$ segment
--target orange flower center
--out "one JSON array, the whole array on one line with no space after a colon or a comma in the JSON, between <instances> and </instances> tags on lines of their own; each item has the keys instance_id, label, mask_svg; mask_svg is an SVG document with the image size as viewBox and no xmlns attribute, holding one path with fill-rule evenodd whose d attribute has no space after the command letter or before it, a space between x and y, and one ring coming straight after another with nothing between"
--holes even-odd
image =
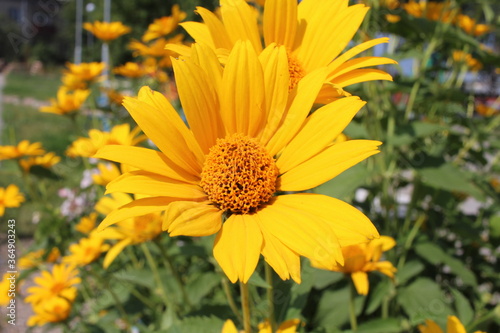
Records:
<instances>
[{"instance_id":1,"label":"orange flower center","mask_svg":"<svg viewBox=\"0 0 500 333\"><path fill-rule=\"evenodd\" d=\"M66 287L65 283L61 282L57 282L50 288L51 292L55 295L59 295L61 291L63 291Z\"/></svg>"},{"instance_id":2,"label":"orange flower center","mask_svg":"<svg viewBox=\"0 0 500 333\"><path fill-rule=\"evenodd\" d=\"M289 73L290 77L289 86L289 91L293 90L297 85L300 80L304 77L306 73L302 66L298 60L291 52L287 52L288 60Z\"/></svg>"},{"instance_id":3,"label":"orange flower center","mask_svg":"<svg viewBox=\"0 0 500 333\"><path fill-rule=\"evenodd\" d=\"M276 183L278 175L278 171L273 158L268 153L256 140L240 134L235 134L222 139L218 139L216 144L209 151L202 171L200 184L210 200L216 204L222 210L228 210L233 213L242 214L251 213L262 204L268 202L276 190Z\"/></svg>"}]
</instances>

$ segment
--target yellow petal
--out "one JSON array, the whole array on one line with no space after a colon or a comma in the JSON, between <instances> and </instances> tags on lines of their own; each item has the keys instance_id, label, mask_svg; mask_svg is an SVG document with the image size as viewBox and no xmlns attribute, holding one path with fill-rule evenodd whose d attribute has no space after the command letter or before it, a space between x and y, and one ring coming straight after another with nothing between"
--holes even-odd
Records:
<instances>
[{"instance_id":1,"label":"yellow petal","mask_svg":"<svg viewBox=\"0 0 500 333\"><path fill-rule=\"evenodd\" d=\"M271 43L275 43L286 46L291 50L294 45L295 35L298 23L297 18L297 0L269 0L265 3L263 18L263 32L265 43L265 45L270 45Z\"/></svg>"},{"instance_id":2,"label":"yellow petal","mask_svg":"<svg viewBox=\"0 0 500 333\"><path fill-rule=\"evenodd\" d=\"M267 148L270 154L274 156L281 150L300 129L310 110L326 78L326 68L322 68L307 75L302 79L300 81L292 94L296 94L295 95L288 111L286 114L284 119L280 119L280 124L269 123L265 131L275 131L271 126L279 126L279 127L267 145ZM274 114L270 114L269 117L274 117Z\"/></svg>"},{"instance_id":3,"label":"yellow petal","mask_svg":"<svg viewBox=\"0 0 500 333\"><path fill-rule=\"evenodd\" d=\"M236 327L232 321L231 320L227 320L224 324L221 333L238 333L238 331Z\"/></svg>"},{"instance_id":4,"label":"yellow petal","mask_svg":"<svg viewBox=\"0 0 500 333\"><path fill-rule=\"evenodd\" d=\"M339 76L349 72L353 70L365 67L375 66L389 64L397 64L396 61L388 58L380 57L362 57L353 59L346 62L331 72L326 80L335 82L334 79Z\"/></svg>"},{"instance_id":5,"label":"yellow petal","mask_svg":"<svg viewBox=\"0 0 500 333\"><path fill-rule=\"evenodd\" d=\"M393 80L391 75L381 70L375 69L356 69L337 77L333 79L333 83L341 88L357 83L376 80L386 80L391 81Z\"/></svg>"},{"instance_id":6,"label":"yellow petal","mask_svg":"<svg viewBox=\"0 0 500 333\"><path fill-rule=\"evenodd\" d=\"M452 333L466 333L465 327L463 325L460 321L456 316L448 316L447 325L447 332Z\"/></svg>"},{"instance_id":7,"label":"yellow petal","mask_svg":"<svg viewBox=\"0 0 500 333\"><path fill-rule=\"evenodd\" d=\"M214 43L214 49L219 48L223 48L231 50L233 46L227 31L224 25L215 14L208 10L202 7L196 7L196 11L202 18L205 24L209 31Z\"/></svg>"},{"instance_id":8,"label":"yellow petal","mask_svg":"<svg viewBox=\"0 0 500 333\"><path fill-rule=\"evenodd\" d=\"M103 264L103 269L107 269L117 256L122 252L125 247L131 243L131 239L127 238L119 242L112 247L107 253L104 259Z\"/></svg>"},{"instance_id":9,"label":"yellow petal","mask_svg":"<svg viewBox=\"0 0 500 333\"><path fill-rule=\"evenodd\" d=\"M204 155L193 135L185 125L180 117L164 96L157 92L153 92L149 87L143 87L139 92L138 98L125 97L123 104L140 127L144 132L158 147L163 152L177 165L192 174L195 175L200 173L204 159Z\"/></svg>"},{"instance_id":10,"label":"yellow petal","mask_svg":"<svg viewBox=\"0 0 500 333\"><path fill-rule=\"evenodd\" d=\"M343 263L343 256L340 249L340 245L334 232L327 222L320 217L311 214L303 209L295 207L294 204L297 200L293 197L296 195L284 195L276 197L272 203L263 208L258 212L259 220L265 230L271 234L293 251L300 255L316 260L333 264L337 262Z\"/></svg>"},{"instance_id":11,"label":"yellow petal","mask_svg":"<svg viewBox=\"0 0 500 333\"><path fill-rule=\"evenodd\" d=\"M191 49L190 47L186 45L176 44L167 44L165 47L165 49L173 52L185 57L190 57L191 55Z\"/></svg>"},{"instance_id":12,"label":"yellow petal","mask_svg":"<svg viewBox=\"0 0 500 333\"><path fill-rule=\"evenodd\" d=\"M187 60L172 60L173 67L180 100L187 119L191 129L203 152L208 155L209 148L215 144L218 137L223 137L224 130L219 112L219 106L215 86L203 68L197 65L193 61ZM212 52L216 64L220 67L218 60Z\"/></svg>"},{"instance_id":13,"label":"yellow petal","mask_svg":"<svg viewBox=\"0 0 500 333\"><path fill-rule=\"evenodd\" d=\"M373 269L369 269L372 270L376 270L387 276L391 277L392 279L394 276L394 274L397 270L390 261L382 261L380 262L373 263Z\"/></svg>"},{"instance_id":14,"label":"yellow petal","mask_svg":"<svg viewBox=\"0 0 500 333\"><path fill-rule=\"evenodd\" d=\"M169 196L190 199L197 199L204 198L206 195L198 185L190 184L175 180L155 174L142 171L132 171L124 174L110 182L106 188L106 193L120 192L142 194L152 196Z\"/></svg>"},{"instance_id":15,"label":"yellow petal","mask_svg":"<svg viewBox=\"0 0 500 333\"><path fill-rule=\"evenodd\" d=\"M317 186L333 178L342 172L367 158L379 152L378 147L382 142L369 140L352 140L335 144L313 157L287 172L280 177L280 189L283 191L303 191Z\"/></svg>"},{"instance_id":16,"label":"yellow petal","mask_svg":"<svg viewBox=\"0 0 500 333\"><path fill-rule=\"evenodd\" d=\"M423 325L418 325L419 331L422 333L443 333L443 332L439 325L433 321L431 320L426 320L425 322L425 326Z\"/></svg>"},{"instance_id":17,"label":"yellow petal","mask_svg":"<svg viewBox=\"0 0 500 333\"><path fill-rule=\"evenodd\" d=\"M365 103L357 97L347 97L335 101L315 111L307 120L305 124L300 131L284 149L276 164L280 171L280 173L284 173L289 170L312 157L324 149L333 142L336 137L341 133L350 122L354 116Z\"/></svg>"},{"instance_id":18,"label":"yellow petal","mask_svg":"<svg viewBox=\"0 0 500 333\"><path fill-rule=\"evenodd\" d=\"M240 133L254 138L262 127L265 120L264 97L264 88L263 73L261 65L250 43L246 42L237 42L229 57L223 74L220 99L220 110L223 121L228 134Z\"/></svg>"},{"instance_id":19,"label":"yellow petal","mask_svg":"<svg viewBox=\"0 0 500 333\"><path fill-rule=\"evenodd\" d=\"M231 282L235 283L237 280L246 283L256 268L259 258L263 241L262 234L254 215L235 215L229 217L224 223L215 240L213 252L215 258Z\"/></svg>"},{"instance_id":20,"label":"yellow petal","mask_svg":"<svg viewBox=\"0 0 500 333\"><path fill-rule=\"evenodd\" d=\"M304 211L314 216L318 219L322 219L328 224L335 234L342 247L356 244L365 243L370 240L379 237L379 233L371 221L360 211L354 207L340 200L328 196L317 194L300 193L286 196L287 205L294 207L298 210Z\"/></svg>"},{"instance_id":21,"label":"yellow petal","mask_svg":"<svg viewBox=\"0 0 500 333\"><path fill-rule=\"evenodd\" d=\"M216 49L215 44L208 28L205 24L198 22L184 22L179 24L179 25L183 27L192 38L198 43L202 43L208 45L213 49Z\"/></svg>"},{"instance_id":22,"label":"yellow petal","mask_svg":"<svg viewBox=\"0 0 500 333\"><path fill-rule=\"evenodd\" d=\"M288 58L284 46L278 47L274 44L271 44L258 56L264 71L264 81L266 86L265 93L265 102L267 118L267 122L265 128L262 133L260 140L265 145L276 131L283 117L288 100L289 80Z\"/></svg>"},{"instance_id":23,"label":"yellow petal","mask_svg":"<svg viewBox=\"0 0 500 333\"><path fill-rule=\"evenodd\" d=\"M221 14L225 25L232 28L226 31L234 44L239 40L248 40L252 45L256 53L260 53L262 49L262 45L257 23L257 13L243 0L220 0L221 10Z\"/></svg>"},{"instance_id":24,"label":"yellow petal","mask_svg":"<svg viewBox=\"0 0 500 333\"><path fill-rule=\"evenodd\" d=\"M162 211L166 209L171 202L180 200L182 199L175 197L171 197L159 196L157 197L151 197L139 199L133 201L108 214L106 218L102 221L98 227L98 231L102 230L107 227L111 225L124 220L128 218L145 215L150 213Z\"/></svg>"},{"instance_id":25,"label":"yellow petal","mask_svg":"<svg viewBox=\"0 0 500 333\"><path fill-rule=\"evenodd\" d=\"M369 290L369 284L368 277L367 273L363 272L353 272L352 274L351 272L351 277L354 284L358 293L359 294L363 295L367 295Z\"/></svg>"},{"instance_id":26,"label":"yellow petal","mask_svg":"<svg viewBox=\"0 0 500 333\"><path fill-rule=\"evenodd\" d=\"M199 183L199 174L195 175L189 173L184 169L173 163L167 156L160 152L150 149L139 147L115 145L109 145L100 149L93 157L112 161L128 165L142 170L161 175L177 180L189 183Z\"/></svg>"},{"instance_id":27,"label":"yellow petal","mask_svg":"<svg viewBox=\"0 0 500 333\"><path fill-rule=\"evenodd\" d=\"M219 231L222 225L222 215L223 211L212 205L209 205L205 202L178 201L171 204L168 208L164 221L163 227L164 231L168 226L168 231L171 236L177 236L181 235L197 237L212 235Z\"/></svg>"},{"instance_id":28,"label":"yellow petal","mask_svg":"<svg viewBox=\"0 0 500 333\"><path fill-rule=\"evenodd\" d=\"M363 43L351 48L339 56L328 65L328 68L333 72L337 68L350 59L354 57L360 53L376 45L389 42L389 37L381 37L383 38L374 39Z\"/></svg>"},{"instance_id":29,"label":"yellow petal","mask_svg":"<svg viewBox=\"0 0 500 333\"><path fill-rule=\"evenodd\" d=\"M302 322L298 319L291 319L284 321L279 327L277 333L295 333L297 329L298 325Z\"/></svg>"},{"instance_id":30,"label":"yellow petal","mask_svg":"<svg viewBox=\"0 0 500 333\"><path fill-rule=\"evenodd\" d=\"M291 250L268 231L267 230L265 224L259 223L263 236L264 241L262 250L262 254L268 264L272 267L282 280L287 280L291 277L296 283L301 283L300 258L298 254ZM258 218L259 213L255 214Z\"/></svg>"}]
</instances>

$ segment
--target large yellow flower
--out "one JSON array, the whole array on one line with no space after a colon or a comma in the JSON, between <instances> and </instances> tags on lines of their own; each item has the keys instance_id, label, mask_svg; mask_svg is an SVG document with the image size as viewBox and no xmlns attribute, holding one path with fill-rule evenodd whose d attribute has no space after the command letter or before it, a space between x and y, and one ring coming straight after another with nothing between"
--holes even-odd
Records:
<instances>
[{"instance_id":1,"label":"large yellow flower","mask_svg":"<svg viewBox=\"0 0 500 333\"><path fill-rule=\"evenodd\" d=\"M48 323L56 323L67 319L70 313L72 305L68 300L62 297L55 297L42 302L38 304L33 304L33 310L35 314L28 319L27 326L42 326Z\"/></svg>"},{"instance_id":2,"label":"large yellow flower","mask_svg":"<svg viewBox=\"0 0 500 333\"><path fill-rule=\"evenodd\" d=\"M61 86L58 91L56 99L51 99L51 106L42 106L40 109L41 112L52 113L56 114L63 115L69 114L76 111L80 109L87 98L90 94L90 90L78 90L70 91L66 86Z\"/></svg>"},{"instance_id":3,"label":"large yellow flower","mask_svg":"<svg viewBox=\"0 0 500 333\"><path fill-rule=\"evenodd\" d=\"M223 69L212 49L194 43L191 57L183 61L175 59L173 64L181 102L189 125L189 129L163 95L146 87L141 89L137 98L125 98L124 105L136 122L161 151L156 151L139 147L109 146L103 148L94 156L134 166L141 170L129 172L108 184L107 191L143 194L151 197L138 199L109 214L99 227L103 229L126 218L166 210L163 228L172 235L203 236L217 234L214 246L214 256L231 281L248 281L258 262L261 253L282 279L300 280L300 256L333 262L344 263L340 247L367 241L378 236L378 232L365 215L345 202L318 194L296 193L316 187L377 152L380 141L352 140L336 144L331 144L365 103L356 97L342 98L323 107L310 114L311 107L328 73L326 69L317 70L305 76L293 91L289 91L288 61L285 47L270 46L258 57L249 41L236 43Z\"/></svg>"},{"instance_id":4,"label":"large yellow flower","mask_svg":"<svg viewBox=\"0 0 500 333\"><path fill-rule=\"evenodd\" d=\"M27 289L28 295L25 300L27 302L35 305L44 302L48 301L54 298L61 297L66 299L71 302L76 298L77 292L75 285L79 284L81 280L78 276L78 271L74 266L63 264L55 264L52 269L52 273L45 270L41 272L42 276L35 277L34 281L36 285Z\"/></svg>"},{"instance_id":5,"label":"large yellow flower","mask_svg":"<svg viewBox=\"0 0 500 333\"><path fill-rule=\"evenodd\" d=\"M276 331L276 333L295 333L299 324L300 324L300 319L290 319L292 320L287 320L280 325ZM231 320L227 320L224 324L221 333L237 333L239 332L234 324ZM258 333L273 333L271 323L267 319L266 321L258 324Z\"/></svg>"},{"instance_id":6,"label":"large yellow flower","mask_svg":"<svg viewBox=\"0 0 500 333\"><path fill-rule=\"evenodd\" d=\"M111 145L115 144L120 145L135 145L145 140L147 138L143 135L139 135L140 129L137 127L131 131L129 124L123 124L121 125L117 125L112 128L110 132L105 132L95 129L88 130L89 138L85 138L81 137L75 140L65 153L69 156L72 157L82 156L80 157L90 157L97 152L98 149L106 145Z\"/></svg>"},{"instance_id":7,"label":"large yellow flower","mask_svg":"<svg viewBox=\"0 0 500 333\"><path fill-rule=\"evenodd\" d=\"M447 328L446 333L466 333L465 327L463 325L460 321L456 316L448 316L447 323ZM443 333L443 331L434 321L430 320L426 320L424 325L419 325L418 328L421 333ZM476 331L473 333L484 333L486 332L480 331Z\"/></svg>"},{"instance_id":8,"label":"large yellow flower","mask_svg":"<svg viewBox=\"0 0 500 333\"><path fill-rule=\"evenodd\" d=\"M368 272L373 271L378 271L392 278L397 269L388 261L380 261L382 253L392 248L396 244L393 238L387 236L383 236L378 239L374 239L367 243L352 245L342 248L342 252L344 256L345 261L343 265L325 266L322 263L312 260L312 266L324 269L346 273L350 275L358 293L363 295L367 295L369 289Z\"/></svg>"},{"instance_id":9,"label":"large yellow flower","mask_svg":"<svg viewBox=\"0 0 500 333\"><path fill-rule=\"evenodd\" d=\"M350 95L343 88L356 83L374 80L393 80L390 75L380 70L366 67L396 63L393 59L378 57L363 57L351 59L360 53L378 44L388 42L389 38L380 38L362 43L340 55L357 31L368 9L364 4L348 6L348 0L305 0L298 4L296 0L268 0L264 6L263 21L263 33L264 47L275 43L286 47L290 77L290 88L294 88L305 75L321 67L328 66L328 72L324 87L321 91L317 102L326 102L333 98ZM208 45L222 54L233 47L237 40L249 40L258 54L263 48L256 15L253 9L243 0L220 0L222 21L215 14L204 8L197 6L197 11L204 20L204 24L196 22L185 22L181 24L196 41ZM187 48L177 47L171 49L188 56Z\"/></svg>"},{"instance_id":10,"label":"large yellow flower","mask_svg":"<svg viewBox=\"0 0 500 333\"><path fill-rule=\"evenodd\" d=\"M131 31L130 27L125 26L122 22L104 22L96 21L92 23L88 22L83 24L83 28L89 31L93 34L99 39L105 42L108 42L130 32Z\"/></svg>"},{"instance_id":11,"label":"large yellow flower","mask_svg":"<svg viewBox=\"0 0 500 333\"><path fill-rule=\"evenodd\" d=\"M153 239L161 233L163 216L157 212L154 212L149 214L123 220L111 227L99 232L99 236L106 239L119 241L108 251L103 263L103 267L107 268L122 251L126 246L145 242ZM103 197L96 205L96 211L102 214L107 215L116 209L133 201L130 195L122 193L113 193L111 197Z\"/></svg>"},{"instance_id":12,"label":"large yellow flower","mask_svg":"<svg viewBox=\"0 0 500 333\"><path fill-rule=\"evenodd\" d=\"M0 187L0 216L3 216L5 212L5 208L19 207L21 203L25 201L24 196L19 192L19 188L14 184L10 184L7 188Z\"/></svg>"},{"instance_id":13,"label":"large yellow flower","mask_svg":"<svg viewBox=\"0 0 500 333\"><path fill-rule=\"evenodd\" d=\"M9 159L15 159L26 156L34 156L41 155L45 154L45 150L42 148L42 144L39 142L30 143L28 140L22 140L16 146L10 145L4 146L0 146L0 160Z\"/></svg>"},{"instance_id":14,"label":"large yellow flower","mask_svg":"<svg viewBox=\"0 0 500 333\"><path fill-rule=\"evenodd\" d=\"M186 13L180 10L179 5L175 3L172 8L171 16L163 17L156 19L149 25L147 30L142 37L142 40L145 42L161 37L166 36L173 32L178 26L179 22L185 19Z\"/></svg>"}]
</instances>

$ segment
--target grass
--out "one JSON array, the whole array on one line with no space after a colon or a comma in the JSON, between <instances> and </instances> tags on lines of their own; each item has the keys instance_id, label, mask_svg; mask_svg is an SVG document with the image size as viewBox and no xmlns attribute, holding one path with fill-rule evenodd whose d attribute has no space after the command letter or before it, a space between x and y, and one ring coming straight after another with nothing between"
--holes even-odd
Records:
<instances>
[{"instance_id":1,"label":"grass","mask_svg":"<svg viewBox=\"0 0 500 333\"><path fill-rule=\"evenodd\" d=\"M15 95L21 97L29 97L41 100L47 100L52 97L55 97L58 88L61 84L60 77L61 76L60 72L49 73L42 75L31 75L24 71L18 71L14 70L7 75L6 82L3 93L5 95Z\"/></svg>"}]
</instances>

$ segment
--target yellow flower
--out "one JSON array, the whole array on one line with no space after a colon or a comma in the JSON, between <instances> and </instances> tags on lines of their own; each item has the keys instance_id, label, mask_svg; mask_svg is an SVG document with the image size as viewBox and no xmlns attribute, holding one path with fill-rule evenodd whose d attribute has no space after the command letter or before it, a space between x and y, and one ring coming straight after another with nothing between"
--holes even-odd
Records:
<instances>
[{"instance_id":1,"label":"yellow flower","mask_svg":"<svg viewBox=\"0 0 500 333\"><path fill-rule=\"evenodd\" d=\"M0 160L9 159L15 159L26 156L34 156L46 154L40 142L31 143L27 140L22 140L24 141L19 142L17 146L10 146L12 145L4 146L0 146Z\"/></svg>"},{"instance_id":2,"label":"yellow flower","mask_svg":"<svg viewBox=\"0 0 500 333\"><path fill-rule=\"evenodd\" d=\"M382 253L394 247L396 243L393 238L386 236L382 236L378 239L374 239L367 243L352 245L342 248L342 252L344 256L344 264L340 265L326 266L314 260L312 262L312 266L319 268L335 271L342 272L350 275L358 293L363 295L367 295L369 290L368 272L374 271L378 271L392 278L397 269L388 261L380 261Z\"/></svg>"},{"instance_id":3,"label":"yellow flower","mask_svg":"<svg viewBox=\"0 0 500 333\"><path fill-rule=\"evenodd\" d=\"M27 325L31 327L34 326L42 326L48 323L55 323L63 321L68 318L71 310L72 304L66 299L62 297L55 297L42 302L43 303L35 304L32 306L35 314L28 319Z\"/></svg>"},{"instance_id":4,"label":"yellow flower","mask_svg":"<svg viewBox=\"0 0 500 333\"><path fill-rule=\"evenodd\" d=\"M64 73L61 79L63 86L67 88L69 90L83 90L88 88L87 82L86 81L82 81L78 76L71 73Z\"/></svg>"},{"instance_id":5,"label":"yellow flower","mask_svg":"<svg viewBox=\"0 0 500 333\"><path fill-rule=\"evenodd\" d=\"M25 201L24 196L19 192L19 188L14 184L10 184L7 188L0 187L0 216L3 216L5 212L5 208L10 208L19 207L21 203Z\"/></svg>"},{"instance_id":6,"label":"yellow flower","mask_svg":"<svg viewBox=\"0 0 500 333\"><path fill-rule=\"evenodd\" d=\"M133 56L139 56L160 58L162 59L161 64L164 67L170 67L170 57L175 53L171 51L164 48L168 44L172 44L176 45L181 43L184 37L181 33L169 39L159 38L154 41L148 45L136 40L131 41L128 46L133 52Z\"/></svg>"},{"instance_id":7,"label":"yellow flower","mask_svg":"<svg viewBox=\"0 0 500 333\"><path fill-rule=\"evenodd\" d=\"M130 32L131 31L130 27L125 26L120 22L104 22L96 21L92 23L87 22L83 24L83 28L89 31L93 34L99 39L105 42L108 42Z\"/></svg>"},{"instance_id":8,"label":"yellow flower","mask_svg":"<svg viewBox=\"0 0 500 333\"><path fill-rule=\"evenodd\" d=\"M156 144L160 151L137 147L115 146L104 147L94 156L133 166L141 170L126 173L107 185L107 193L121 192L141 194L150 197L138 199L109 214L98 228L103 229L126 218L167 210L163 226L172 235L205 236L217 233L214 248L214 256L231 281L247 282L256 267L261 253L282 279L292 278L300 282L300 256L344 263L340 247L367 241L378 236L378 232L366 216L345 202L319 194L297 193L316 187L377 152L380 141L352 140L337 144L331 144L365 103L356 97L345 97L320 108L310 115L312 105L328 73L326 69L314 71L302 79L294 91L289 91L288 61L285 47L268 47L259 58L248 40L235 44L223 69L212 49L200 44L193 44L192 57L185 60L174 60L173 66L180 99L189 125L189 129L173 107L162 94L143 86L136 98L125 98L124 106L149 138Z\"/></svg>"},{"instance_id":9,"label":"yellow flower","mask_svg":"<svg viewBox=\"0 0 500 333\"><path fill-rule=\"evenodd\" d=\"M448 316L447 324L447 328L446 333L466 333L465 327L463 325L460 321L456 316ZM430 320L426 320L424 325L419 325L418 328L421 333L443 333L443 331L434 321ZM481 331L476 331L473 333L486 333Z\"/></svg>"},{"instance_id":10,"label":"yellow flower","mask_svg":"<svg viewBox=\"0 0 500 333\"><path fill-rule=\"evenodd\" d=\"M135 78L141 77L145 75L146 73L144 69L140 64L132 62L127 62L126 64L118 67L115 67L114 72L115 73L126 77Z\"/></svg>"},{"instance_id":11,"label":"yellow flower","mask_svg":"<svg viewBox=\"0 0 500 333\"><path fill-rule=\"evenodd\" d=\"M180 5L176 4L172 6L172 11L171 16L163 17L156 19L149 25L147 30L142 37L142 40L145 42L167 35L173 32L178 26L179 22L186 18L186 13L180 10L179 6Z\"/></svg>"},{"instance_id":12,"label":"yellow flower","mask_svg":"<svg viewBox=\"0 0 500 333\"><path fill-rule=\"evenodd\" d=\"M4 273L4 274L0 282L0 306L5 307L10 303L10 300L14 298L18 289L17 280L19 273Z\"/></svg>"},{"instance_id":13,"label":"yellow flower","mask_svg":"<svg viewBox=\"0 0 500 333\"><path fill-rule=\"evenodd\" d=\"M43 262L52 263L58 260L60 256L60 252L57 247L53 247L45 259L43 258L47 252L43 249L32 251L26 254L19 259L18 265L20 269L27 269L36 267Z\"/></svg>"},{"instance_id":14,"label":"yellow flower","mask_svg":"<svg viewBox=\"0 0 500 333\"><path fill-rule=\"evenodd\" d=\"M62 262L72 265L80 266L84 266L89 264L98 259L102 253L106 252L109 248L109 244L104 244L104 240L99 234L94 232L95 233L90 233L89 237L80 239L79 243L75 244L71 244L69 248L70 254L63 257Z\"/></svg>"},{"instance_id":15,"label":"yellow flower","mask_svg":"<svg viewBox=\"0 0 500 333\"><path fill-rule=\"evenodd\" d=\"M85 216L80 219L80 221L75 227L76 230L84 234L88 234L95 228L96 224L97 213L93 212L89 216Z\"/></svg>"},{"instance_id":16,"label":"yellow flower","mask_svg":"<svg viewBox=\"0 0 500 333\"><path fill-rule=\"evenodd\" d=\"M450 2L444 2L422 1L416 2L413 0L411 0L407 3L403 4L403 9L410 15L419 18L425 17L429 20L436 21L449 22L453 21L454 17L454 13L451 7Z\"/></svg>"},{"instance_id":17,"label":"yellow flower","mask_svg":"<svg viewBox=\"0 0 500 333\"><path fill-rule=\"evenodd\" d=\"M75 285L79 284L81 280L78 276L78 271L74 266L63 264L57 264L52 267L52 273L45 270L41 272L41 276L35 277L34 281L36 285L27 289L28 295L25 300L27 303L37 304L48 301L54 298L61 297L66 299L71 302L76 298L77 292Z\"/></svg>"},{"instance_id":18,"label":"yellow flower","mask_svg":"<svg viewBox=\"0 0 500 333\"><path fill-rule=\"evenodd\" d=\"M41 112L52 113L62 115L68 114L76 111L80 109L87 98L90 94L90 90L79 90L69 91L65 86L61 86L57 93L57 99L51 99L51 106L42 106L40 109Z\"/></svg>"},{"instance_id":19,"label":"yellow flower","mask_svg":"<svg viewBox=\"0 0 500 333\"><path fill-rule=\"evenodd\" d=\"M276 331L276 333L295 333L299 324L301 320L297 319L286 320L286 321L282 323ZM231 320L227 320L224 324L221 333L238 333L237 328ZM271 324L268 319L264 322L258 324L258 333L273 333L272 329Z\"/></svg>"},{"instance_id":20,"label":"yellow flower","mask_svg":"<svg viewBox=\"0 0 500 333\"><path fill-rule=\"evenodd\" d=\"M123 101L124 95L120 92L114 89L108 88L102 88L101 90L106 94L108 98L111 103L117 105L117 106L121 106Z\"/></svg>"},{"instance_id":21,"label":"yellow flower","mask_svg":"<svg viewBox=\"0 0 500 333\"><path fill-rule=\"evenodd\" d=\"M472 57L471 55L464 52L462 51L456 50L452 52L452 57L455 62L465 62L469 68L473 71L479 71L483 67L482 63L478 60Z\"/></svg>"},{"instance_id":22,"label":"yellow flower","mask_svg":"<svg viewBox=\"0 0 500 333\"><path fill-rule=\"evenodd\" d=\"M393 23L399 22L401 19L402 18L398 15L386 14L385 17L388 22Z\"/></svg>"},{"instance_id":23,"label":"yellow flower","mask_svg":"<svg viewBox=\"0 0 500 333\"><path fill-rule=\"evenodd\" d=\"M490 117L499 113L500 113L500 110L494 108L485 104L479 103L481 104L476 105L476 112L485 117Z\"/></svg>"},{"instance_id":24,"label":"yellow flower","mask_svg":"<svg viewBox=\"0 0 500 333\"><path fill-rule=\"evenodd\" d=\"M126 246L145 242L155 238L162 232L162 224L163 216L156 212L123 220L111 227L99 232L99 236L106 239L119 241L108 251L103 263L103 267L107 268L122 251ZM96 205L96 209L99 213L107 215L116 209L133 201L130 195L122 193L114 193L109 197L103 197Z\"/></svg>"},{"instance_id":25,"label":"yellow flower","mask_svg":"<svg viewBox=\"0 0 500 333\"><path fill-rule=\"evenodd\" d=\"M474 35L475 36L479 36L484 34L490 31L491 27L485 24L477 24L475 20L470 17L466 15L458 15L456 19L456 24L468 34Z\"/></svg>"},{"instance_id":26,"label":"yellow flower","mask_svg":"<svg viewBox=\"0 0 500 333\"><path fill-rule=\"evenodd\" d=\"M81 156L82 157L90 157L97 152L98 149L106 145L136 145L147 138L143 135L139 135L140 128L136 128L131 131L129 124L115 125L111 130L111 132L105 132L95 129L91 129L89 132L89 138L79 138L73 142L71 146L67 150L66 154L71 157Z\"/></svg>"},{"instance_id":27,"label":"yellow flower","mask_svg":"<svg viewBox=\"0 0 500 333\"><path fill-rule=\"evenodd\" d=\"M78 64L68 63L66 65L68 69L63 72L65 76L69 76L69 78L65 79L69 82L79 80L87 83L98 80L103 71L106 66L104 62L93 62L89 63L82 63ZM64 76L62 81L65 82Z\"/></svg>"},{"instance_id":28,"label":"yellow flower","mask_svg":"<svg viewBox=\"0 0 500 333\"><path fill-rule=\"evenodd\" d=\"M42 156L30 157L26 159L22 160L19 161L19 163L25 172L29 172L32 166L41 166L48 169L60 162L61 158L54 153L50 152Z\"/></svg>"},{"instance_id":29,"label":"yellow flower","mask_svg":"<svg viewBox=\"0 0 500 333\"><path fill-rule=\"evenodd\" d=\"M265 46L275 44L285 46L287 53L290 81L289 85L292 90L304 76L323 66L328 66L328 74L323 87L319 94L318 102L325 103L331 99L351 95L343 89L353 84L373 80L393 80L390 75L380 70L366 67L387 64L395 64L395 60L379 57L365 57L350 59L377 44L387 43L389 38L381 38L368 41L354 47L340 55L349 43L356 32L369 8L362 4L348 6L348 0L328 0L324 1L306 0L297 5L297 0L268 0L264 6L263 21L263 38ZM181 24L196 42L207 44L214 50L231 50L237 40L249 40L258 54L263 48L257 22L257 18L252 8L243 0L220 0L222 21L213 13L203 7L197 7L197 11L204 20L204 24L196 22L185 22ZM187 55L186 48L177 48L172 49Z\"/></svg>"},{"instance_id":30,"label":"yellow flower","mask_svg":"<svg viewBox=\"0 0 500 333\"><path fill-rule=\"evenodd\" d=\"M120 176L121 172L119 168L115 164L109 163L98 163L97 167L99 171L99 174L93 174L92 177L95 184L101 185L105 186L106 185L112 180Z\"/></svg>"}]
</instances>

